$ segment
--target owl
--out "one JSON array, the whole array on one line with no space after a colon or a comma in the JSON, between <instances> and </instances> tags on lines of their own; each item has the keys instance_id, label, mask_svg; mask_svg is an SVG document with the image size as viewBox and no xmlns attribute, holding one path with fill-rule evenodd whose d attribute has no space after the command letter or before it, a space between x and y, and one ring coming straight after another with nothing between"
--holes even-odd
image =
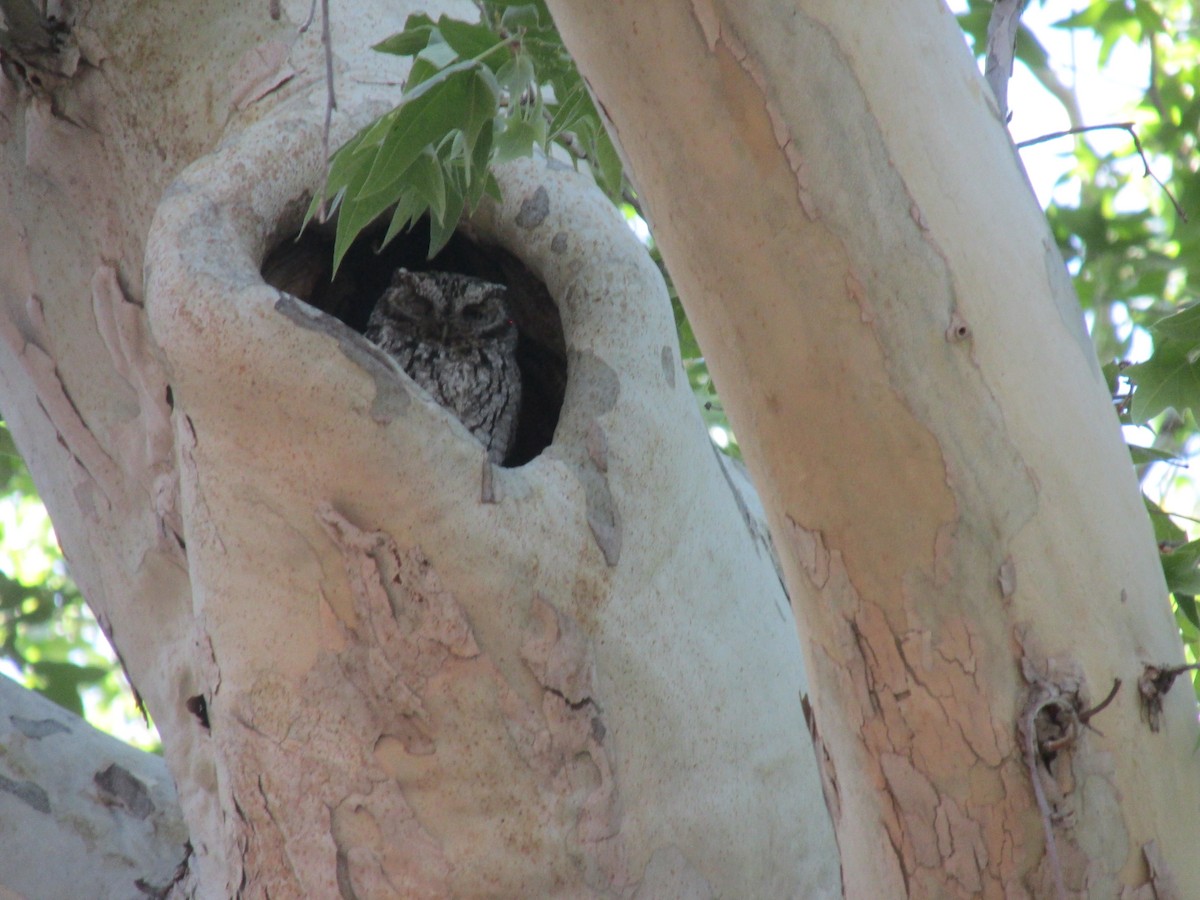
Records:
<instances>
[{"instance_id":1,"label":"owl","mask_svg":"<svg viewBox=\"0 0 1200 900\"><path fill-rule=\"evenodd\" d=\"M501 464L512 448L521 400L521 380L516 358L518 334L505 299L506 287L462 274L441 272L414 272L400 267L393 275L390 287L381 295L369 317L364 335L392 356L405 372L443 406L452 411L484 446L492 463Z\"/></svg>"}]
</instances>

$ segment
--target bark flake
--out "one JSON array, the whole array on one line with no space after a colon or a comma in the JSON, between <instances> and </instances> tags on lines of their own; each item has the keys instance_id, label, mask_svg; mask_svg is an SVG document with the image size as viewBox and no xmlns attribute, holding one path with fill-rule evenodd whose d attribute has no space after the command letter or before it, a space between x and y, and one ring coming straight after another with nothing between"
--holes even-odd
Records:
<instances>
[{"instance_id":1,"label":"bark flake","mask_svg":"<svg viewBox=\"0 0 1200 900\"><path fill-rule=\"evenodd\" d=\"M523 201L515 220L516 224L521 228L530 229L536 228L548 217L550 210L549 194L544 186L539 186L533 193Z\"/></svg>"},{"instance_id":2,"label":"bark flake","mask_svg":"<svg viewBox=\"0 0 1200 900\"><path fill-rule=\"evenodd\" d=\"M0 791L10 794L40 813L49 814L51 810L48 794L42 787L30 781L17 781L0 775Z\"/></svg>"},{"instance_id":3,"label":"bark flake","mask_svg":"<svg viewBox=\"0 0 1200 900\"><path fill-rule=\"evenodd\" d=\"M155 808L148 789L144 783L126 769L114 763L93 775L93 782L103 803L109 806L122 809L133 817L144 820L154 812Z\"/></svg>"},{"instance_id":4,"label":"bark flake","mask_svg":"<svg viewBox=\"0 0 1200 900\"><path fill-rule=\"evenodd\" d=\"M375 422L385 425L406 413L412 401L410 394L397 374L402 371L389 354L368 341L338 319L314 308L288 293L280 292L274 308L299 326L335 339L341 352L371 376L375 385L375 394L370 414Z\"/></svg>"},{"instance_id":5,"label":"bark flake","mask_svg":"<svg viewBox=\"0 0 1200 900\"><path fill-rule=\"evenodd\" d=\"M53 719L30 719L15 715L9 717L12 724L22 735L29 739L38 740L56 733L70 733L70 729L64 724Z\"/></svg>"},{"instance_id":6,"label":"bark flake","mask_svg":"<svg viewBox=\"0 0 1200 900\"><path fill-rule=\"evenodd\" d=\"M818 530L808 530L798 523L789 513L786 518L790 526L790 536L795 546L795 555L818 590L825 588L829 581L831 557L829 550L825 546L823 534Z\"/></svg>"}]
</instances>

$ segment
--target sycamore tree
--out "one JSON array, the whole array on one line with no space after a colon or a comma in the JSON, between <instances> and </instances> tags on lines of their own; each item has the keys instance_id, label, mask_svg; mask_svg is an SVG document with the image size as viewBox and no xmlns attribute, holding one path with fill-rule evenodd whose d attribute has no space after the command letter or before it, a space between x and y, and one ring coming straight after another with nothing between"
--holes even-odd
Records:
<instances>
[{"instance_id":1,"label":"sycamore tree","mask_svg":"<svg viewBox=\"0 0 1200 900\"><path fill-rule=\"evenodd\" d=\"M1132 338L1106 327L1119 307L1146 326L1187 296L1188 231L1157 198L1137 231L1112 207L1121 168L1099 157L1079 209L1046 225L1004 127L1003 85L1012 53L1045 67L1014 3L965 16L990 79L979 77L953 15L931 3L865 13L839 4L589 3L364 4L311 20L308 4L105 3L41 11L17 0L3 4L0 407L48 505L69 566L163 738L163 760L109 742L15 687L3 687L0 885L23 896L1075 896L1182 897L1199 893L1186 823L1197 802L1195 700L1172 684L1186 662L1163 568L1187 637L1197 551L1157 507L1160 556L1113 412L1162 425L1164 459L1186 442L1192 345L1187 310L1153 325L1155 357L1136 368L1097 365L1059 249L1094 263L1086 303L1115 357ZM530 401L512 457L494 466L466 431L358 332L396 265L464 271L509 285ZM1179 47L1156 37L1153 145L1171 147L1180 182L1192 166ZM1169 34L1170 9L1137 2L1114 14L1100 3L1064 26L1125 38ZM760 509L739 468L713 454L692 394L712 378L764 503ZM637 203L705 357L675 339L670 290L609 199Z\"/></svg>"}]
</instances>

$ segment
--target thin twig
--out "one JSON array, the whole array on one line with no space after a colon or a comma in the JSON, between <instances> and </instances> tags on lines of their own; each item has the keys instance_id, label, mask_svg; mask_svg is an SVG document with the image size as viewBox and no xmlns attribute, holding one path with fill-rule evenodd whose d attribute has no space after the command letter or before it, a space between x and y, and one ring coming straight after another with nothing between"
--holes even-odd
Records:
<instances>
[{"instance_id":1,"label":"thin twig","mask_svg":"<svg viewBox=\"0 0 1200 900\"><path fill-rule=\"evenodd\" d=\"M311 26L314 20L316 11L317 0L312 0L308 16L303 24L300 26L299 31L300 34L306 33Z\"/></svg>"},{"instance_id":2,"label":"thin twig","mask_svg":"<svg viewBox=\"0 0 1200 900\"><path fill-rule=\"evenodd\" d=\"M327 103L325 112L324 133L324 144L325 160L329 159L329 149L332 113L337 106L334 84L334 75L329 6L329 0L321 0L322 12L322 41L325 51L327 94Z\"/></svg>"},{"instance_id":3,"label":"thin twig","mask_svg":"<svg viewBox=\"0 0 1200 900\"><path fill-rule=\"evenodd\" d=\"M327 97L325 111L322 144L323 148L323 158L327 166L330 156L331 123L333 110L337 108L335 89L329 6L329 0L320 0L322 16L322 33L321 37L325 57ZM298 30L302 35L311 27L315 16L318 0L312 0L308 17ZM323 194L317 212L317 219L322 222L326 221L327 211Z\"/></svg>"},{"instance_id":4,"label":"thin twig","mask_svg":"<svg viewBox=\"0 0 1200 900\"><path fill-rule=\"evenodd\" d=\"M1051 133L1017 143L1016 147L1020 149L1052 140L1091 131L1119 129L1133 133L1134 122L1123 122L1073 127L1066 130Z\"/></svg>"},{"instance_id":5,"label":"thin twig","mask_svg":"<svg viewBox=\"0 0 1200 900\"><path fill-rule=\"evenodd\" d=\"M1121 679L1115 678L1112 688L1106 698L1089 710L1082 711L1077 714L1080 721L1084 726L1091 728L1088 723L1091 718L1106 708L1115 698L1121 686Z\"/></svg>"},{"instance_id":6,"label":"thin twig","mask_svg":"<svg viewBox=\"0 0 1200 900\"><path fill-rule=\"evenodd\" d=\"M1177 214L1184 223L1188 222L1188 218L1184 210L1166 185L1153 173L1139 138L1132 122L1124 122L1076 127L1039 136L1016 144L1017 149L1021 149L1060 138L1097 130L1123 130L1129 133L1144 166L1144 177L1150 177L1161 189L1171 202Z\"/></svg>"}]
</instances>

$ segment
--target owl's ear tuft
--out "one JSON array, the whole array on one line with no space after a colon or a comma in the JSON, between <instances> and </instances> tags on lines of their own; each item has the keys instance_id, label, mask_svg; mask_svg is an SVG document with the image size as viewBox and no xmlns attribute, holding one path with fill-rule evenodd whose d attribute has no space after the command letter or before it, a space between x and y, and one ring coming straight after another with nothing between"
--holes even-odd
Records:
<instances>
[{"instance_id":1,"label":"owl's ear tuft","mask_svg":"<svg viewBox=\"0 0 1200 900\"><path fill-rule=\"evenodd\" d=\"M401 287L414 288L417 278L416 274L403 267L399 267L394 272L392 276L391 283L391 287Z\"/></svg>"}]
</instances>

